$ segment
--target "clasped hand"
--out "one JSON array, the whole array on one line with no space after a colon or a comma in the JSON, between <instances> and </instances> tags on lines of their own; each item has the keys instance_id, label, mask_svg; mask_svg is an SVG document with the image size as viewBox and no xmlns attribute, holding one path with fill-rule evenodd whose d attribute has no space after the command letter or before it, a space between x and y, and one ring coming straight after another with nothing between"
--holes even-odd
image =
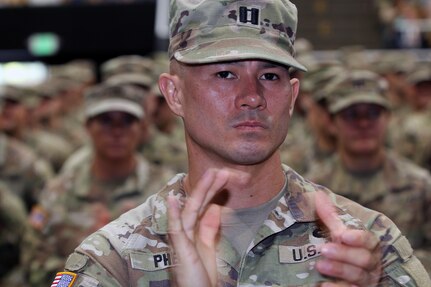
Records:
<instances>
[{"instance_id":1,"label":"clasped hand","mask_svg":"<svg viewBox=\"0 0 431 287\"><path fill-rule=\"evenodd\" d=\"M212 287L217 286L216 248L220 224L221 207L210 202L217 192L225 188L229 182L242 180L246 177L243 173L225 169L210 169L203 175L189 195L182 210L174 197L168 197L168 225L170 241L178 262L173 269L173 282L176 287L203 286ZM331 241L320 246L322 258L317 264L316 268L322 274L334 279L330 282L322 282L321 287L362 286L366 287L377 286L380 278L381 268L380 262L381 258L378 246L379 240L369 231L348 229L338 217L334 207L327 194L318 191L315 196L317 215L330 231Z\"/></svg>"}]
</instances>

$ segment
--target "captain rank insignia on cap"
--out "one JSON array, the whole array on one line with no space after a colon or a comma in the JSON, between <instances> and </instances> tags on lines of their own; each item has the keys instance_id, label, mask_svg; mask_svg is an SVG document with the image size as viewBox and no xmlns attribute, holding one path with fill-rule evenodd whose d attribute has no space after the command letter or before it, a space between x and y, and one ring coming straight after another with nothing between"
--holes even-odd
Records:
<instances>
[{"instance_id":1,"label":"captain rank insignia on cap","mask_svg":"<svg viewBox=\"0 0 431 287\"><path fill-rule=\"evenodd\" d=\"M247 23L253 25L259 25L260 23L259 14L260 16L260 8L258 7L253 7L247 8L249 7L240 6L239 9L239 16L237 21L240 23L247 24Z\"/></svg>"},{"instance_id":2,"label":"captain rank insignia on cap","mask_svg":"<svg viewBox=\"0 0 431 287\"><path fill-rule=\"evenodd\" d=\"M58 272L56 275L51 287L72 287L76 279L77 275L76 273L68 272Z\"/></svg>"}]
</instances>

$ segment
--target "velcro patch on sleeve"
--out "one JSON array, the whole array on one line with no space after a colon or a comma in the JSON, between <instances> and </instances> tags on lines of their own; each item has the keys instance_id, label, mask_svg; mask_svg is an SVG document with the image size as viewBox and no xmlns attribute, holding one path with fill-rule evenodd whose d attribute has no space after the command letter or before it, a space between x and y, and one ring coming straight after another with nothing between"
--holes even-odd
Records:
<instances>
[{"instance_id":1,"label":"velcro patch on sleeve","mask_svg":"<svg viewBox=\"0 0 431 287\"><path fill-rule=\"evenodd\" d=\"M77 277L77 275L76 273L68 272L58 272L56 275L52 284L51 287L72 287Z\"/></svg>"}]
</instances>

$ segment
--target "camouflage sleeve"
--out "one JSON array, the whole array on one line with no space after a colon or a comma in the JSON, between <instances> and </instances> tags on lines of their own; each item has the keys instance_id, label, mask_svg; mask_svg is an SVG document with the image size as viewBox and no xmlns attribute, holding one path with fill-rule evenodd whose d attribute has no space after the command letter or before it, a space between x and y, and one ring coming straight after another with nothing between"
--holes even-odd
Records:
<instances>
[{"instance_id":1,"label":"camouflage sleeve","mask_svg":"<svg viewBox=\"0 0 431 287\"><path fill-rule=\"evenodd\" d=\"M422 263L430 276L431 276L431 208L428 207L431 205L431 181L429 176L426 181L425 190L424 194L425 194L423 201L424 202L423 207L423 212L417 214L424 214L425 217L423 218L422 222L423 242L420 248L415 248L414 253Z\"/></svg>"},{"instance_id":2,"label":"camouflage sleeve","mask_svg":"<svg viewBox=\"0 0 431 287\"><path fill-rule=\"evenodd\" d=\"M7 189L7 187L0 183L0 256L1 260L0 267L0 286L9 286L7 287L23 286L24 274L26 270L25 266L23 266L21 258L25 255L25 246L23 240L28 230L28 227L26 219L27 217L23 202L18 196Z\"/></svg>"},{"instance_id":3,"label":"camouflage sleeve","mask_svg":"<svg viewBox=\"0 0 431 287\"><path fill-rule=\"evenodd\" d=\"M379 286L431 286L431 281L425 269L419 260L414 256L412 247L409 242L401 233L394 223L388 218L382 214L379 214L375 219L368 223L369 230L375 234L380 240L382 255L383 272Z\"/></svg>"},{"instance_id":4,"label":"camouflage sleeve","mask_svg":"<svg viewBox=\"0 0 431 287\"><path fill-rule=\"evenodd\" d=\"M343 209L348 210L358 219L364 224L365 228L371 232L379 239L382 256L382 273L380 278L379 287L392 286L409 286L414 287L431 286L431 282L430 278L422 264L414 254L410 243L407 239L401 232L394 222L385 215L373 210L365 208L359 204L339 195L335 195L337 205Z\"/></svg>"},{"instance_id":5,"label":"camouflage sleeve","mask_svg":"<svg viewBox=\"0 0 431 287\"><path fill-rule=\"evenodd\" d=\"M87 287L93 287L97 286L112 287L128 286L128 278L125 278L125 274L128 274L127 269L127 264L105 236L99 233L94 233L81 243L81 244L68 258L65 265L65 270L76 274L76 278L74 286Z\"/></svg>"}]
</instances>

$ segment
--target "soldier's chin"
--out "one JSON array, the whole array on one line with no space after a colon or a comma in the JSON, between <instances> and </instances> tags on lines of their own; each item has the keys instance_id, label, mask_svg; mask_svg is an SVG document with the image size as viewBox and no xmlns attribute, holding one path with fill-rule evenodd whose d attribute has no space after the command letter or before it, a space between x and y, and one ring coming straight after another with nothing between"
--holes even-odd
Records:
<instances>
[{"instance_id":1,"label":"soldier's chin","mask_svg":"<svg viewBox=\"0 0 431 287\"><path fill-rule=\"evenodd\" d=\"M266 150L256 151L258 150L248 150L250 151L245 151L239 152L232 156L232 158L235 164L246 165L254 165L259 164L267 160L273 153L269 152Z\"/></svg>"}]
</instances>

